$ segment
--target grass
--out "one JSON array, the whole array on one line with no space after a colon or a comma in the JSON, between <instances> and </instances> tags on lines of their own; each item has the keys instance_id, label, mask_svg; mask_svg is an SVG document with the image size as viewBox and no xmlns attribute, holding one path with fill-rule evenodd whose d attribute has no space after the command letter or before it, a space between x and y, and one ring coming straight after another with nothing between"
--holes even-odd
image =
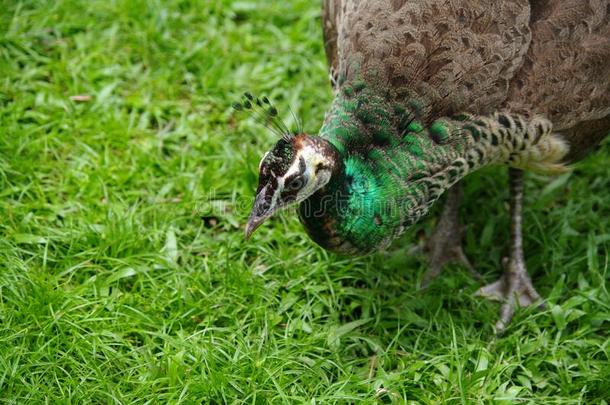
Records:
<instances>
[{"instance_id":1,"label":"grass","mask_svg":"<svg viewBox=\"0 0 610 405\"><path fill-rule=\"evenodd\" d=\"M281 112L293 107L309 132L315 132L331 99L321 38L319 2L220 1L60 1L4 1L0 13L0 233L0 400L4 403L353 403L357 402L468 403L605 403L610 397L610 296L608 292L610 228L610 142L577 166L573 173L554 179L528 175L525 218L525 243L529 270L539 291L548 298L546 310L521 309L505 335L497 338L492 331L499 305L472 297L478 286L458 267L451 268L425 292L417 287L426 266L420 258L406 256L406 246L433 226L434 216L417 226L387 252L360 259L333 256L309 242L293 212L276 217L245 243L242 230L256 185L258 159L274 143L274 136L229 108L245 89L274 98ZM498 277L501 258L506 253L508 228L506 170L492 167L466 180L467 253L489 282ZM71 100L74 95L91 96L89 101Z\"/></svg>"}]
</instances>

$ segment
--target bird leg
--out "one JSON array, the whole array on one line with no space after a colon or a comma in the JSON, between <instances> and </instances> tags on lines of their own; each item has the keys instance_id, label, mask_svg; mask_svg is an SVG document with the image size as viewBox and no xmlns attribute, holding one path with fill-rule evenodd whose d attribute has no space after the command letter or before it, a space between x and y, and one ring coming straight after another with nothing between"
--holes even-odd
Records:
<instances>
[{"instance_id":1,"label":"bird leg","mask_svg":"<svg viewBox=\"0 0 610 405\"><path fill-rule=\"evenodd\" d=\"M542 299L533 286L525 265L522 244L522 208L523 186L523 171L511 168L509 172L511 193L510 200L510 214L511 218L510 229L511 240L510 245L510 257L503 260L504 268L504 274L500 279L479 289L477 295L491 299L503 301L500 312L500 317L495 326L498 333L504 330L512 318L517 306L528 306Z\"/></svg>"},{"instance_id":2,"label":"bird leg","mask_svg":"<svg viewBox=\"0 0 610 405\"><path fill-rule=\"evenodd\" d=\"M472 266L462 250L462 229L459 222L459 205L463 197L463 193L461 183L458 183L447 191L447 198L443 210L436 227L431 236L426 242L423 250L427 253L429 266L422 279L422 287L426 287L432 280L441 274L443 268L447 263L454 262L463 264L476 279L480 280L481 276Z\"/></svg>"}]
</instances>

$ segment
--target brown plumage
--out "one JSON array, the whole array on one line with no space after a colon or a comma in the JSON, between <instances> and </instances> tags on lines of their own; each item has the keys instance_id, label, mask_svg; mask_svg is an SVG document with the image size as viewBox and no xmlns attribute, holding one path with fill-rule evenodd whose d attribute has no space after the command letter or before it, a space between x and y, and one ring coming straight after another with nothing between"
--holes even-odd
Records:
<instances>
[{"instance_id":1,"label":"brown plumage","mask_svg":"<svg viewBox=\"0 0 610 405\"><path fill-rule=\"evenodd\" d=\"M571 146L567 160L574 160L582 157L610 131L610 0L512 0L496 2L485 2L478 0L373 0L366 1L325 0L323 8L323 25L326 50L332 75L349 80L352 75L376 71L376 79L392 84L398 94L417 99L424 104L424 122L461 112L484 115L500 110L529 116L541 115L552 121L554 131L561 133Z\"/></svg>"}]
</instances>

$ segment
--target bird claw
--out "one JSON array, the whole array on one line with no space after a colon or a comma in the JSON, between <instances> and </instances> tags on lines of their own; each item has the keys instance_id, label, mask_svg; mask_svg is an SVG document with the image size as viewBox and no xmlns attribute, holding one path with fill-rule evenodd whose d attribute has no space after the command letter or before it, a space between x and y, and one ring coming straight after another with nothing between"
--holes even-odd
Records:
<instances>
[{"instance_id":1,"label":"bird claw","mask_svg":"<svg viewBox=\"0 0 610 405\"><path fill-rule=\"evenodd\" d=\"M457 242L451 240L442 242L443 249L426 249L428 256L428 261L429 265L428 270L424 273L421 284L422 288L426 288L431 282L434 279L440 275L444 266L449 263L457 263L464 266L476 280L481 281L482 279L481 275L474 268L464 253L459 241L462 238L457 238ZM430 239L429 244L434 244L433 239Z\"/></svg>"},{"instance_id":2,"label":"bird claw","mask_svg":"<svg viewBox=\"0 0 610 405\"><path fill-rule=\"evenodd\" d=\"M496 281L480 288L474 295L479 296L492 300L503 301L500 311L500 318L495 325L495 329L497 333L502 333L512 318L517 307L524 307L539 303L539 308L544 308L544 304L540 296L533 286L530 278L527 273L525 266L522 262L510 260L506 258L502 261L506 268L505 273Z\"/></svg>"}]
</instances>

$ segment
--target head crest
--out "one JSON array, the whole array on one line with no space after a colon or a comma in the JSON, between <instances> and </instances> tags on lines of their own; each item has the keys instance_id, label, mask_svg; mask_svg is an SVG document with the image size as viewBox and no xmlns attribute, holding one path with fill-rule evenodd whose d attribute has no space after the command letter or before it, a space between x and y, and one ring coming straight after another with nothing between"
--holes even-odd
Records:
<instances>
[{"instance_id":1,"label":"head crest","mask_svg":"<svg viewBox=\"0 0 610 405\"><path fill-rule=\"evenodd\" d=\"M268 98L264 96L260 98L254 96L249 92L245 92L241 102L232 103L233 108L238 111L249 111L256 121L257 121L285 140L288 140L294 136L295 132L290 130L279 116L277 108L272 104ZM300 122L290 108L290 111L297 125L297 133L302 132Z\"/></svg>"}]
</instances>

